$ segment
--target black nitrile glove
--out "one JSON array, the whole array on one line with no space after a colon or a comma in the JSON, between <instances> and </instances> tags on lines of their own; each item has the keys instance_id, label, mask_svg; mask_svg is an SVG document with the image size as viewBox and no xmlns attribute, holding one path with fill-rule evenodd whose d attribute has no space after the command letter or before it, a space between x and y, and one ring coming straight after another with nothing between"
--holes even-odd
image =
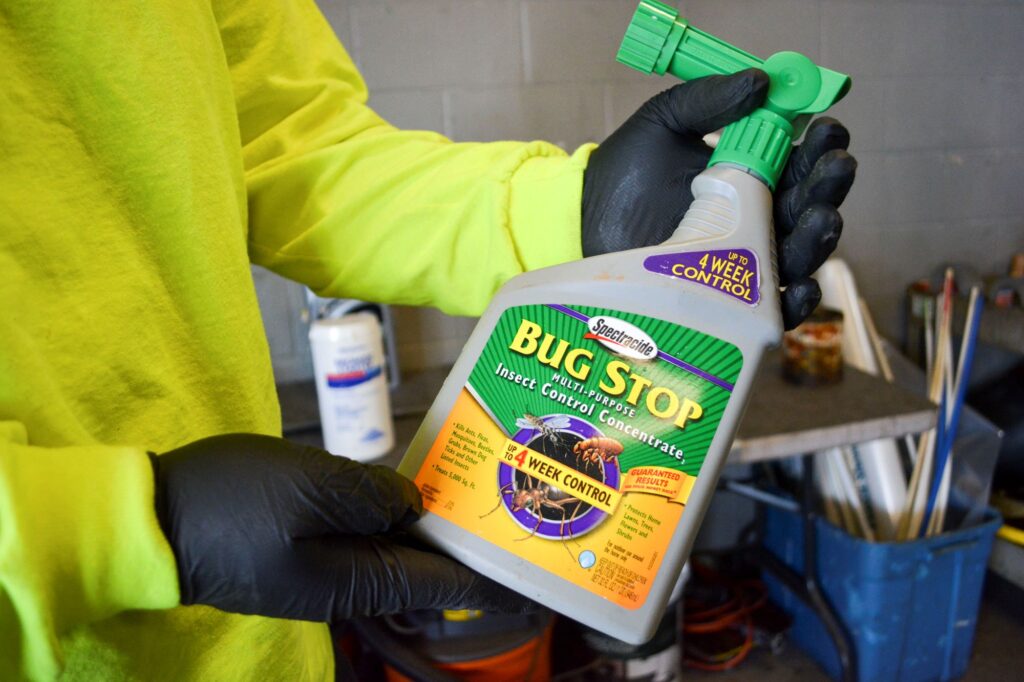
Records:
<instances>
[{"instance_id":1,"label":"black nitrile glove","mask_svg":"<svg viewBox=\"0 0 1024 682\"><path fill-rule=\"evenodd\" d=\"M207 438L154 458L157 515L176 557L182 604L205 604L229 612L325 622L418 609L479 609L503 612L522 612L534 609L531 602L446 557L408 546L394 533L417 519L423 507L415 484L384 466L361 464L320 450L265 436L238 434Z\"/></svg>"},{"instance_id":2,"label":"black nitrile glove","mask_svg":"<svg viewBox=\"0 0 1024 682\"><path fill-rule=\"evenodd\" d=\"M770 84L766 74L755 68L729 76L716 76L688 81L651 98L593 152L584 176L582 215L583 254L587 256L654 245L665 241L677 227L693 199L690 187L694 178L705 169L713 151L702 141L703 136L747 115L762 104ZM787 329L798 325L820 301L820 288L810 276L836 248L843 222L837 210L853 182L857 163L845 150L849 143L849 132L836 120L822 117L810 124L802 144L793 150L775 194L775 224L778 253L783 318Z\"/></svg>"}]
</instances>

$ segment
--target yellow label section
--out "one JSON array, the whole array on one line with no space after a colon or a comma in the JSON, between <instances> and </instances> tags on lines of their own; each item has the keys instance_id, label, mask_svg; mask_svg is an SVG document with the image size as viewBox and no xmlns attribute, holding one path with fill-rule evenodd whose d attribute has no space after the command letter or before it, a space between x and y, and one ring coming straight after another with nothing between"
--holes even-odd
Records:
<instances>
[{"instance_id":1,"label":"yellow label section","mask_svg":"<svg viewBox=\"0 0 1024 682\"><path fill-rule=\"evenodd\" d=\"M617 489L583 475L568 464L511 441L467 390L462 391L414 480L422 493L426 509L510 552L629 610L643 605L685 508L685 503L695 479L677 471L660 467L638 467L623 473ZM597 525L585 529L572 505L563 502L569 495L601 511L603 518ZM536 511L546 512L549 523L553 520L555 537L542 537ZM502 489L502 464L521 472L515 482Z\"/></svg>"},{"instance_id":2,"label":"yellow label section","mask_svg":"<svg viewBox=\"0 0 1024 682\"><path fill-rule=\"evenodd\" d=\"M622 493L646 493L667 497L670 501L681 504L686 504L697 479L683 472L667 468L647 466L634 468L625 473L622 488Z\"/></svg>"},{"instance_id":3,"label":"yellow label section","mask_svg":"<svg viewBox=\"0 0 1024 682\"><path fill-rule=\"evenodd\" d=\"M505 463L523 472L570 494L574 497L607 513L613 513L617 507L621 498L621 492L581 474L572 467L557 461L510 439L505 439L504 458Z\"/></svg>"},{"instance_id":4,"label":"yellow label section","mask_svg":"<svg viewBox=\"0 0 1024 682\"><path fill-rule=\"evenodd\" d=\"M697 479L679 471L662 467L637 467L625 473L621 491L579 473L576 469L506 437L503 452L504 462L515 468L610 514L615 512L624 494L632 493L645 493L663 496L676 503L685 504Z\"/></svg>"}]
</instances>

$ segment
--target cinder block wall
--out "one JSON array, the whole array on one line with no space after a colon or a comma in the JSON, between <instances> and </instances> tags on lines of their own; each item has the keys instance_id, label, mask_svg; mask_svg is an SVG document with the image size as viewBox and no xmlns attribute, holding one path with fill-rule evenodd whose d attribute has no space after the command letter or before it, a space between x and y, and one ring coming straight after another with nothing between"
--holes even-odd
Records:
<instances>
[{"instance_id":1,"label":"cinder block wall","mask_svg":"<svg viewBox=\"0 0 1024 682\"><path fill-rule=\"evenodd\" d=\"M841 247L884 333L897 336L904 285L948 261L964 262L984 272L1004 270L1010 253L1024 249L1024 17L1024 3L972 0L863 2L858 0L694 0L680 4L694 23L764 57L777 49L794 49L854 76L854 91L834 112L853 132L852 150L861 162L858 181L844 209L846 228ZM396 126L437 130L457 140L546 139L570 149L585 141L600 141L648 97L670 84L667 80L642 76L615 63L614 54L636 0L320 0L321 8L363 72L371 91L371 105ZM302 297L299 288L260 270L255 274L278 377L284 381L309 376L310 364L299 313ZM429 310L400 309L397 314L402 366L416 368L451 363L473 325Z\"/></svg>"}]
</instances>

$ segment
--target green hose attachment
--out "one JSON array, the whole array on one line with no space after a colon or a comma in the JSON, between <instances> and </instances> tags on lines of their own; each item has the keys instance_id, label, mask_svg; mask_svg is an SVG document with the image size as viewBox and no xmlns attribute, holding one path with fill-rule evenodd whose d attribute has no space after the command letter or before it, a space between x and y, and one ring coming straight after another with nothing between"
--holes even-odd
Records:
<instances>
[{"instance_id":1,"label":"green hose attachment","mask_svg":"<svg viewBox=\"0 0 1024 682\"><path fill-rule=\"evenodd\" d=\"M763 60L694 27L673 8L657 0L641 0L619 49L617 60L644 73L671 74L683 80L718 74L730 74L753 67L766 71L770 79L769 90L763 107L725 128L709 164L730 163L749 169L761 178L774 190L790 153L793 139L800 136L813 114L823 112L843 97L851 87L850 76L815 65L808 57L796 52L779 52Z\"/></svg>"}]
</instances>

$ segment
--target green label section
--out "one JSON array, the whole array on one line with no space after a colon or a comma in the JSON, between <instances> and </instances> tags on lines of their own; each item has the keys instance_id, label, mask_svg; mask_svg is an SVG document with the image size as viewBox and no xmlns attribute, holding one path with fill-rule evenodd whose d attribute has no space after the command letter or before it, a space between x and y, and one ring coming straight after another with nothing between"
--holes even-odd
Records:
<instances>
[{"instance_id":1,"label":"green label section","mask_svg":"<svg viewBox=\"0 0 1024 682\"><path fill-rule=\"evenodd\" d=\"M742 366L742 354L735 345L689 328L646 316L587 306L532 305L510 308L503 313L470 376L468 386L500 426L510 435L521 429L523 418L565 414L587 421L607 437L617 439L624 448L617 459L622 472L641 466L669 467L696 477L706 456Z\"/></svg>"}]
</instances>

